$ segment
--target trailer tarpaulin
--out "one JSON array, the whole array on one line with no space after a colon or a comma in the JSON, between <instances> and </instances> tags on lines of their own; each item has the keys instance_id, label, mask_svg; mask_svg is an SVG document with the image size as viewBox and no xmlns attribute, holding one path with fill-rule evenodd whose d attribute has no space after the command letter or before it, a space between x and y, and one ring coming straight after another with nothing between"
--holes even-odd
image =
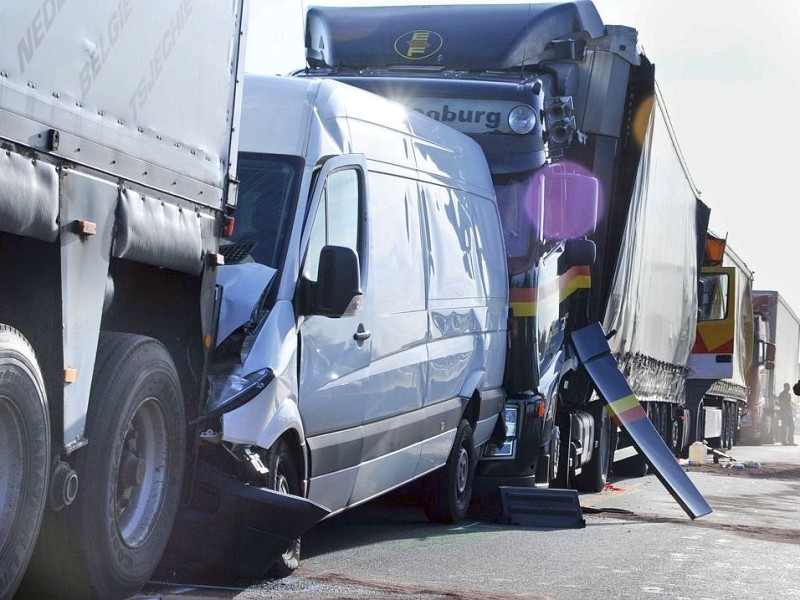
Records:
<instances>
[{"instance_id":1,"label":"trailer tarpaulin","mask_svg":"<svg viewBox=\"0 0 800 600\"><path fill-rule=\"evenodd\" d=\"M629 212L604 322L606 331L617 330L610 346L634 391L641 400L670 399L682 398L686 364L694 341L697 312L697 193L680 154L660 98L657 93L644 142Z\"/></svg>"}]
</instances>

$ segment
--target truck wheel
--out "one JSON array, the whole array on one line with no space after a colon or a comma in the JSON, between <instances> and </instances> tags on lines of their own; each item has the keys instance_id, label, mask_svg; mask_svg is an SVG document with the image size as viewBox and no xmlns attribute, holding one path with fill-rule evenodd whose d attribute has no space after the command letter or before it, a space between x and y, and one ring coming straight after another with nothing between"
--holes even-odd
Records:
<instances>
[{"instance_id":1,"label":"truck wheel","mask_svg":"<svg viewBox=\"0 0 800 600\"><path fill-rule=\"evenodd\" d=\"M646 475L648 471L648 465L643 455L637 451L637 453L614 464L613 470L616 475L620 475L632 477L642 477ZM654 418L654 412L651 404L648 403L645 407L648 417L652 422Z\"/></svg>"},{"instance_id":2,"label":"truck wheel","mask_svg":"<svg viewBox=\"0 0 800 600\"><path fill-rule=\"evenodd\" d=\"M281 439L273 447L268 454L268 462L267 487L278 492L298 496L302 495L301 485L295 458L290 445L286 440ZM268 575L275 578L284 578L292 574L298 567L301 554L301 538L297 538L292 543L270 568Z\"/></svg>"},{"instance_id":3,"label":"truck wheel","mask_svg":"<svg viewBox=\"0 0 800 600\"><path fill-rule=\"evenodd\" d=\"M614 424L602 402L594 402L591 408L595 423L595 430L600 433L590 461L582 469L580 474L576 475L574 479L574 485L577 490L588 492L601 492L607 483L614 452Z\"/></svg>"},{"instance_id":4,"label":"truck wheel","mask_svg":"<svg viewBox=\"0 0 800 600\"><path fill-rule=\"evenodd\" d=\"M466 419L462 419L458 427L454 443L445 466L432 474L429 478L423 501L423 508L429 520L439 523L456 523L462 520L466 514L471 499L476 460L472 427Z\"/></svg>"},{"instance_id":5,"label":"truck wheel","mask_svg":"<svg viewBox=\"0 0 800 600\"><path fill-rule=\"evenodd\" d=\"M648 471L648 466L644 456L637 452L637 454L628 458L622 460L614 465L614 474L632 477L642 477L646 475Z\"/></svg>"},{"instance_id":6,"label":"truck wheel","mask_svg":"<svg viewBox=\"0 0 800 600\"><path fill-rule=\"evenodd\" d=\"M565 413L558 413L556 419L557 424L554 428L554 437L557 432L557 440L554 440L553 449L555 456L553 465L554 467L549 483L549 488L566 489L570 488L571 479L570 475L571 467L571 421L570 416Z\"/></svg>"},{"instance_id":7,"label":"truck wheel","mask_svg":"<svg viewBox=\"0 0 800 600\"><path fill-rule=\"evenodd\" d=\"M169 353L161 343L151 338L124 333L101 333L86 425L87 446L75 453L74 465L82 485L75 502L60 512L50 514L52 527L46 518L41 551L38 547L25 584L30 594L78 598L121 598L130 596L145 584L158 563L167 543L178 507L185 455L185 417L179 377Z\"/></svg>"},{"instance_id":8,"label":"truck wheel","mask_svg":"<svg viewBox=\"0 0 800 600\"><path fill-rule=\"evenodd\" d=\"M24 337L13 328L0 324L0 508L0 598L11 598L17 589L30 560L41 524L46 500L50 455L50 437L48 412L42 376L32 348Z\"/></svg>"}]
</instances>

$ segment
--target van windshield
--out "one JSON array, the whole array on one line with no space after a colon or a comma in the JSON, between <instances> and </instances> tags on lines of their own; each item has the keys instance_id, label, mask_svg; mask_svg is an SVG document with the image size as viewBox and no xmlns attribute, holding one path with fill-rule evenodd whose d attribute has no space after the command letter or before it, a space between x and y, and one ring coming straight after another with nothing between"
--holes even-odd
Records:
<instances>
[{"instance_id":1,"label":"van windshield","mask_svg":"<svg viewBox=\"0 0 800 600\"><path fill-rule=\"evenodd\" d=\"M235 219L235 232L226 242L236 244L253 244L248 253L254 261L276 269L280 268L296 203L303 165L302 158L294 156L271 155L243 152L238 155L238 177L240 182Z\"/></svg>"}]
</instances>

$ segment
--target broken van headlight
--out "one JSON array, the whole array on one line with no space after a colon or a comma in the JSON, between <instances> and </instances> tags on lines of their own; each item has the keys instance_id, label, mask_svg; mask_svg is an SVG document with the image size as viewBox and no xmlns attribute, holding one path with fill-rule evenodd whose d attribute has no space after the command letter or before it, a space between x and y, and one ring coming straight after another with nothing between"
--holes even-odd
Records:
<instances>
[{"instance_id":1,"label":"broken van headlight","mask_svg":"<svg viewBox=\"0 0 800 600\"><path fill-rule=\"evenodd\" d=\"M274 372L268 367L243 376L236 374L231 374L214 378L210 382L208 398L206 405L206 416L218 415L231 411L244 405L265 389L274 378Z\"/></svg>"}]
</instances>

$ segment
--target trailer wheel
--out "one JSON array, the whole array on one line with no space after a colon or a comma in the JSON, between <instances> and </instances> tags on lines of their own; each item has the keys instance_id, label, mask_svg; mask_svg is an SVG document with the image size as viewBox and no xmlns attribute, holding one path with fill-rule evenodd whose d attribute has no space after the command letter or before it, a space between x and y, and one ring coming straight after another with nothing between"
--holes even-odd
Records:
<instances>
[{"instance_id":1,"label":"trailer wheel","mask_svg":"<svg viewBox=\"0 0 800 600\"><path fill-rule=\"evenodd\" d=\"M429 476L422 504L426 515L433 523L456 523L462 520L466 514L471 499L476 460L472 427L466 419L462 419L458 427L454 443L445 466Z\"/></svg>"},{"instance_id":2,"label":"trailer wheel","mask_svg":"<svg viewBox=\"0 0 800 600\"><path fill-rule=\"evenodd\" d=\"M670 406L664 402L656 404L658 428L659 433L666 446L671 450L670 446L671 442L671 435L669 413Z\"/></svg>"},{"instance_id":3,"label":"trailer wheel","mask_svg":"<svg viewBox=\"0 0 800 600\"><path fill-rule=\"evenodd\" d=\"M735 442L736 430L736 421L737 407L735 403L724 401L724 405L725 409L723 413L723 418L725 438L723 449L725 450L729 450L733 448Z\"/></svg>"},{"instance_id":4,"label":"trailer wheel","mask_svg":"<svg viewBox=\"0 0 800 600\"><path fill-rule=\"evenodd\" d=\"M678 408L673 412L671 406L670 411L671 449L676 456L683 456L683 421L685 417L680 413L680 409Z\"/></svg>"},{"instance_id":5,"label":"trailer wheel","mask_svg":"<svg viewBox=\"0 0 800 600\"><path fill-rule=\"evenodd\" d=\"M185 454L185 417L179 377L169 353L161 343L151 338L123 333L101 333L86 425L87 446L75 453L74 465L82 486L75 501L59 513L51 513L45 523L41 548L37 547L25 584L26 592L38 595L81 598L121 598L130 596L146 583L158 563L167 543L178 507Z\"/></svg>"},{"instance_id":6,"label":"trailer wheel","mask_svg":"<svg viewBox=\"0 0 800 600\"><path fill-rule=\"evenodd\" d=\"M267 487L278 492L298 496L302 495L299 473L295 458L290 445L286 440L280 439L268 453L268 462ZM301 554L301 538L298 537L276 561L269 569L268 575L275 578L284 578L292 574L298 567Z\"/></svg>"},{"instance_id":7,"label":"trailer wheel","mask_svg":"<svg viewBox=\"0 0 800 600\"><path fill-rule=\"evenodd\" d=\"M722 418L721 431L718 443L718 446L720 450L724 451L728 449L728 439L729 427L728 423L729 419L728 403L724 400L722 400L721 407Z\"/></svg>"},{"instance_id":8,"label":"trailer wheel","mask_svg":"<svg viewBox=\"0 0 800 600\"><path fill-rule=\"evenodd\" d=\"M42 376L32 348L24 337L13 328L0 323L0 508L0 598L9 598L14 595L29 563L40 528L46 500L50 457L50 436L48 411Z\"/></svg>"},{"instance_id":9,"label":"trailer wheel","mask_svg":"<svg viewBox=\"0 0 800 600\"><path fill-rule=\"evenodd\" d=\"M615 435L614 424L602 402L594 402L591 407L591 412L595 422L595 430L599 432L599 438L590 460L574 478L575 488L580 491L591 492L599 492L603 490L607 482L613 459L615 445L614 440Z\"/></svg>"}]
</instances>

